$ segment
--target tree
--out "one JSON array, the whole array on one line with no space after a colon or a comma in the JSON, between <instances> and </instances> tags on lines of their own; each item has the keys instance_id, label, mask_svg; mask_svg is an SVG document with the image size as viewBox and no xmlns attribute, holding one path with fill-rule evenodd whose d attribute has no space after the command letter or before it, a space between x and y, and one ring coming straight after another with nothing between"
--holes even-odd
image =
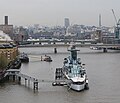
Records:
<instances>
[{"instance_id":1,"label":"tree","mask_svg":"<svg viewBox=\"0 0 120 103\"><path fill-rule=\"evenodd\" d=\"M6 68L7 64L6 59L8 58L6 58L0 54L0 70L2 70Z\"/></svg>"}]
</instances>

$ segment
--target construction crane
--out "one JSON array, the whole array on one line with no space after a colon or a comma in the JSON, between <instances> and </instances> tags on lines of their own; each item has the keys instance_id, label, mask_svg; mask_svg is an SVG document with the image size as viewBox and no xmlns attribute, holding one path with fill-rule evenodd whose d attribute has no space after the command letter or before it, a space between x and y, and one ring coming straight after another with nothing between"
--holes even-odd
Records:
<instances>
[{"instance_id":1,"label":"construction crane","mask_svg":"<svg viewBox=\"0 0 120 103\"><path fill-rule=\"evenodd\" d=\"M116 25L117 23L117 19L115 15L114 10L112 8L112 12L115 19Z\"/></svg>"},{"instance_id":2,"label":"construction crane","mask_svg":"<svg viewBox=\"0 0 120 103\"><path fill-rule=\"evenodd\" d=\"M117 19L113 9L112 8L112 12L116 23L115 32L115 37L116 39L120 39L119 34L120 36L120 18L118 21Z\"/></svg>"}]
</instances>

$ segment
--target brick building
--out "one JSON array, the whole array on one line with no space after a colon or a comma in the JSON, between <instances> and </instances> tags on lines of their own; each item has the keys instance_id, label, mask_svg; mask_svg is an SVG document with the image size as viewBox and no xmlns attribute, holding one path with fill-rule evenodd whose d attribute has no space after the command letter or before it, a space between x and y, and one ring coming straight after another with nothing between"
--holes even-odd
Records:
<instances>
[{"instance_id":1,"label":"brick building","mask_svg":"<svg viewBox=\"0 0 120 103\"><path fill-rule=\"evenodd\" d=\"M1 30L5 33L9 35L11 38L11 39L15 39L13 37L13 25L9 25L8 22L8 16L5 16L5 23L0 25L0 30Z\"/></svg>"}]
</instances>

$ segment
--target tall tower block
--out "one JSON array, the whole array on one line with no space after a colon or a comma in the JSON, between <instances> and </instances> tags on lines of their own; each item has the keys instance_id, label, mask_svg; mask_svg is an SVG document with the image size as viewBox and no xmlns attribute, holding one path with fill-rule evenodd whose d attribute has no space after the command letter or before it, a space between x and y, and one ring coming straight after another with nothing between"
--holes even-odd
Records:
<instances>
[{"instance_id":1,"label":"tall tower block","mask_svg":"<svg viewBox=\"0 0 120 103\"><path fill-rule=\"evenodd\" d=\"M101 14L99 14L99 27L101 27Z\"/></svg>"},{"instance_id":2,"label":"tall tower block","mask_svg":"<svg viewBox=\"0 0 120 103\"><path fill-rule=\"evenodd\" d=\"M64 24L67 29L70 25L70 23L69 18L65 18L64 20Z\"/></svg>"}]
</instances>

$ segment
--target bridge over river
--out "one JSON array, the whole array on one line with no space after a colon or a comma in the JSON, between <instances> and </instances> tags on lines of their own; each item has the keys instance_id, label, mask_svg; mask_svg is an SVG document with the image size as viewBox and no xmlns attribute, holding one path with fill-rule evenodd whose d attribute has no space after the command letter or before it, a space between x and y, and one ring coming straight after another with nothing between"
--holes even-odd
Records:
<instances>
[{"instance_id":1,"label":"bridge over river","mask_svg":"<svg viewBox=\"0 0 120 103\"><path fill-rule=\"evenodd\" d=\"M28 47L26 48L33 47L51 47L56 48L61 46L62 47L66 46L67 47L71 45L71 43L74 43L76 46L81 47L88 47L95 50L103 50L103 52L107 52L107 50L120 50L120 44L108 44L98 43L94 40L89 39L87 40L73 40L75 41L67 40L62 40L58 41L54 40L50 41L51 40L37 40L33 41L35 40L29 41L18 41L18 46L19 48L23 48ZM12 41L7 41L8 42L14 42ZM1 41L3 42L1 43L5 42L7 42L5 41Z\"/></svg>"},{"instance_id":2,"label":"bridge over river","mask_svg":"<svg viewBox=\"0 0 120 103\"><path fill-rule=\"evenodd\" d=\"M86 44L88 43L84 44L79 44L75 43L76 47L88 47L94 50L103 50L103 52L107 52L109 50L120 50L120 44ZM25 45L21 45L17 46L20 48L24 48L28 47L26 48L33 47L53 47L55 49L58 47L65 47L63 46L68 47L71 45L69 44L43 44L45 45L39 44L27 44Z\"/></svg>"}]
</instances>

